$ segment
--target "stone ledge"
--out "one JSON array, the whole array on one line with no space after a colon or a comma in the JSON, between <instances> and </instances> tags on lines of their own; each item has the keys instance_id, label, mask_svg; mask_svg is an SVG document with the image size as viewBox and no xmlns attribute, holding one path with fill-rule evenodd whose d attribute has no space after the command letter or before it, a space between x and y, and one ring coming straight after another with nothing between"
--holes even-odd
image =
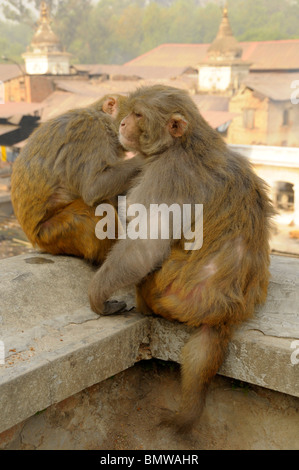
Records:
<instances>
[{"instance_id":1,"label":"stone ledge","mask_svg":"<svg viewBox=\"0 0 299 470\"><path fill-rule=\"evenodd\" d=\"M7 259L0 261L0 340L4 342L6 354L5 365L0 366L0 433L41 410L130 367L139 360L152 357L179 362L181 348L192 330L181 324L169 322L157 317L146 317L134 312L111 317L98 317L88 307L87 288L94 271L92 267L81 260L69 257L55 257L37 253ZM291 363L291 343L299 337L298 273L299 259L273 256L271 268L272 277L267 303L258 310L255 317L237 330L230 344L226 360L220 370L220 374L245 381L295 396L299 397L299 366ZM132 293L119 293L132 308L134 304Z\"/></svg>"}]
</instances>

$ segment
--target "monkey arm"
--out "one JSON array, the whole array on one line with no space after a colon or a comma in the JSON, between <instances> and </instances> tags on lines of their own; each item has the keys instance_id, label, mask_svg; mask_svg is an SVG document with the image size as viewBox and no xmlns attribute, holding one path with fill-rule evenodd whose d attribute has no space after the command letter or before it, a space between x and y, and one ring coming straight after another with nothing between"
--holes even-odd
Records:
<instances>
[{"instance_id":1,"label":"monkey arm","mask_svg":"<svg viewBox=\"0 0 299 470\"><path fill-rule=\"evenodd\" d=\"M167 257L170 251L170 240L143 240L141 239L133 240L127 239L118 241L111 251L108 257L102 266L97 272L92 280L89 290L89 295L91 307L97 314L103 314L104 302L117 290L130 285L137 284L148 274L162 265L163 260Z\"/></svg>"},{"instance_id":2,"label":"monkey arm","mask_svg":"<svg viewBox=\"0 0 299 470\"><path fill-rule=\"evenodd\" d=\"M114 164L108 166L102 171L96 173L93 177L89 179L88 184L81 188L82 196L87 205L94 206L101 201L105 200L109 200L116 196L125 192L129 189L132 180L140 171L142 164L142 157L137 156L127 160L121 160Z\"/></svg>"}]
</instances>

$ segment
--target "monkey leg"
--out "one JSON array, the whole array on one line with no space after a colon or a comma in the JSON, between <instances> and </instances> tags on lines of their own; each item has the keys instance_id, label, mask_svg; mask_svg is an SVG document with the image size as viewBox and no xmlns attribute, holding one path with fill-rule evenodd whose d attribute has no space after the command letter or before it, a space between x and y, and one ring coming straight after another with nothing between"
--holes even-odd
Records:
<instances>
[{"instance_id":1,"label":"monkey leg","mask_svg":"<svg viewBox=\"0 0 299 470\"><path fill-rule=\"evenodd\" d=\"M182 398L179 413L174 415L166 411L162 419L162 424L170 425L180 432L187 432L200 417L205 403L206 394L210 383L222 364L238 313L243 308L235 297L228 303L218 288L215 293L208 277L200 281L190 284L190 278L186 278L185 285L179 285L176 274L167 270L168 278L163 268L147 276L138 287L138 299L142 298L141 311L144 307L169 320L176 320L198 328L191 336L182 350L181 366L182 374ZM207 303L206 298L213 298L211 304ZM209 266L208 273L214 272ZM176 272L181 273L182 269Z\"/></svg>"},{"instance_id":2,"label":"monkey leg","mask_svg":"<svg viewBox=\"0 0 299 470\"><path fill-rule=\"evenodd\" d=\"M102 263L116 240L107 238L103 240L99 240L96 236L95 231L95 227L100 218L95 216L95 208L86 205L82 199L76 199L53 215L47 220L40 224L39 230L35 242L43 250L54 255L61 254L72 255L84 258L97 264ZM117 231L117 222L118 218L115 210L115 226Z\"/></svg>"},{"instance_id":3,"label":"monkey leg","mask_svg":"<svg viewBox=\"0 0 299 470\"><path fill-rule=\"evenodd\" d=\"M204 408L207 391L211 381L216 374L223 361L229 340L231 336L231 328L223 324L216 327L211 327L204 324L194 333L193 333L183 348L182 352L181 379L181 402L179 412L175 414L165 411L160 423L172 427L177 431L181 433L188 432L199 419Z\"/></svg>"},{"instance_id":4,"label":"monkey leg","mask_svg":"<svg viewBox=\"0 0 299 470\"><path fill-rule=\"evenodd\" d=\"M183 429L189 429L200 417L204 407L207 390L211 381L218 371L223 361L232 330L229 326L222 324L213 327L203 324L190 338L182 350L182 394L180 411L175 420L176 427Z\"/></svg>"}]
</instances>

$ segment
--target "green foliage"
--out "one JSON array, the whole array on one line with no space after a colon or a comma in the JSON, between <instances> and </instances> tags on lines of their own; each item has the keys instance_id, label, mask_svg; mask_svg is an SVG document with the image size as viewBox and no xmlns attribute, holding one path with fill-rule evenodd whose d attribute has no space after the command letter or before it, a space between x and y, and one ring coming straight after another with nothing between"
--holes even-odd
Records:
<instances>
[{"instance_id":1,"label":"green foliage","mask_svg":"<svg viewBox=\"0 0 299 470\"><path fill-rule=\"evenodd\" d=\"M2 56L8 57L14 61L22 63L21 54L26 51L26 45L30 44L31 35L32 35L30 27L28 25L20 24L15 24L0 22L0 62L5 62L2 60Z\"/></svg>"},{"instance_id":2,"label":"green foliage","mask_svg":"<svg viewBox=\"0 0 299 470\"><path fill-rule=\"evenodd\" d=\"M163 43L209 43L214 39L219 27L221 16L220 2L191 0L47 0L53 20L52 26L67 51L73 53L73 63L123 63ZM299 38L298 20L299 16L299 0L228 0L230 22L236 38L241 41L265 40ZM0 49L3 54L21 62L21 53L25 51L30 42L38 16L41 0L2 0L0 10L5 17L16 21L8 23L0 22ZM29 24L32 28L30 37Z\"/></svg>"},{"instance_id":3,"label":"green foliage","mask_svg":"<svg viewBox=\"0 0 299 470\"><path fill-rule=\"evenodd\" d=\"M279 0L231 0L229 3L229 13L231 25L237 39L241 41L255 41L285 39L299 38L298 20L299 16L299 1Z\"/></svg>"},{"instance_id":4,"label":"green foliage","mask_svg":"<svg viewBox=\"0 0 299 470\"><path fill-rule=\"evenodd\" d=\"M83 62L89 59L89 41L88 39L89 23L92 12L91 0L70 0L62 1L56 4L55 13L55 18L52 25L53 29L58 36L61 42L68 52L72 54L75 59L80 57L82 63Z\"/></svg>"}]
</instances>

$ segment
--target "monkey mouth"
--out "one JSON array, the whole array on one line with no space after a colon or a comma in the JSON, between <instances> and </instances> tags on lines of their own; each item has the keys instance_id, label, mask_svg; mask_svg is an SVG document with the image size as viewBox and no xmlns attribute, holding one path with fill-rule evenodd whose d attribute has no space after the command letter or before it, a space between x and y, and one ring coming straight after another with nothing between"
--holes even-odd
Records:
<instances>
[{"instance_id":1,"label":"monkey mouth","mask_svg":"<svg viewBox=\"0 0 299 470\"><path fill-rule=\"evenodd\" d=\"M130 149L134 149L135 150L137 148L136 143L137 142L132 139L129 139L122 134L120 132L118 137L119 139L119 141L123 147Z\"/></svg>"}]
</instances>

